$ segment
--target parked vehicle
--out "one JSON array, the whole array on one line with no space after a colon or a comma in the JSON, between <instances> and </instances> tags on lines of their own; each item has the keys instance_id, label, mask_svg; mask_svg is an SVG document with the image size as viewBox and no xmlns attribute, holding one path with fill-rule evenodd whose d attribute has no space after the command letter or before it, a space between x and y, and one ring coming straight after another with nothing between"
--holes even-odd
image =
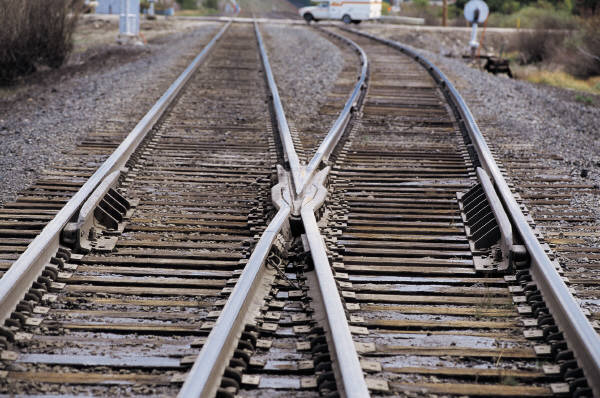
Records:
<instances>
[{"instance_id":1,"label":"parked vehicle","mask_svg":"<svg viewBox=\"0 0 600 398\"><path fill-rule=\"evenodd\" d=\"M352 23L359 23L364 20L380 18L381 14L382 0L325 0L318 2L318 5L314 6L300 8L299 13L307 22L329 19L340 20L347 24Z\"/></svg>"}]
</instances>

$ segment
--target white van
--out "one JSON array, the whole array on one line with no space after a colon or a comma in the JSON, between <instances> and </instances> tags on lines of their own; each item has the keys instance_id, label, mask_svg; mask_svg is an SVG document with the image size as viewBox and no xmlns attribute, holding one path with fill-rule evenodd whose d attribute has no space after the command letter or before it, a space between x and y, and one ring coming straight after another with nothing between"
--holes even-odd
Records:
<instances>
[{"instance_id":1,"label":"white van","mask_svg":"<svg viewBox=\"0 0 600 398\"><path fill-rule=\"evenodd\" d=\"M315 6L299 8L299 13L308 23L325 19L334 19L341 20L345 23L359 23L364 20L380 18L381 14L382 0L322 0Z\"/></svg>"}]
</instances>

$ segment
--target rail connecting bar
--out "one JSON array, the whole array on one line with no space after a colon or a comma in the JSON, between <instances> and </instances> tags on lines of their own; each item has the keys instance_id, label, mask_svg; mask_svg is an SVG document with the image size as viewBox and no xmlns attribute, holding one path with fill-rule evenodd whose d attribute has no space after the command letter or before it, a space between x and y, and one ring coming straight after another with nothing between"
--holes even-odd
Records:
<instances>
[{"instance_id":1,"label":"rail connecting bar","mask_svg":"<svg viewBox=\"0 0 600 398\"><path fill-rule=\"evenodd\" d=\"M600 338L584 314L553 265L528 223L496 163L491 152L470 111L462 97L442 71L425 58L412 49L397 42L385 39L349 28L341 28L348 31L383 43L399 50L412 57L424 66L433 77L456 108L474 146L482 166L490 176L511 218L527 249L531 259L530 272L542 294L548 307L558 324L584 373L589 384L593 391L595 396L600 396Z\"/></svg>"},{"instance_id":2,"label":"rail connecting bar","mask_svg":"<svg viewBox=\"0 0 600 398\"><path fill-rule=\"evenodd\" d=\"M59 248L61 232L65 226L77 212L89 196L104 179L113 172L122 168L136 149L166 110L192 75L198 68L214 45L232 23L230 22L223 26L217 33L134 128L118 147L46 226L14 263L0 280L0 326L9 318L16 305L22 300L34 281L39 277L46 265Z\"/></svg>"}]
</instances>

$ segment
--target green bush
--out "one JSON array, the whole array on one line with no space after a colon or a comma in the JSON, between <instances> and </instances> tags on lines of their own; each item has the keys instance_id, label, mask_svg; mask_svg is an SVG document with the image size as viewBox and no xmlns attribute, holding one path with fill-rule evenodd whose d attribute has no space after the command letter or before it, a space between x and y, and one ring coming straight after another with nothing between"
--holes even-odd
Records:
<instances>
[{"instance_id":1,"label":"green bush","mask_svg":"<svg viewBox=\"0 0 600 398\"><path fill-rule=\"evenodd\" d=\"M0 0L0 74L0 84L8 84L23 75L33 73L39 65L46 65L53 68L58 68L64 63L72 49L72 36L82 4L81 0Z\"/></svg>"}]
</instances>

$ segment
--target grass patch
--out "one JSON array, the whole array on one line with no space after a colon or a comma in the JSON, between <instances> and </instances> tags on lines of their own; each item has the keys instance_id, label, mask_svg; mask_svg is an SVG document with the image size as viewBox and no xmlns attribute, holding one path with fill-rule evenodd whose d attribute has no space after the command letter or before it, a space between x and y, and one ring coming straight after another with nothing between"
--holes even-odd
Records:
<instances>
[{"instance_id":1,"label":"grass patch","mask_svg":"<svg viewBox=\"0 0 600 398\"><path fill-rule=\"evenodd\" d=\"M592 94L600 95L600 76L586 79L579 79L565 72L561 71L533 70L525 68L517 71L520 78L534 83L542 84L575 90ZM590 99L579 101L586 103L594 101L589 97L585 97Z\"/></svg>"},{"instance_id":2,"label":"grass patch","mask_svg":"<svg viewBox=\"0 0 600 398\"><path fill-rule=\"evenodd\" d=\"M586 105L591 105L594 103L594 99L591 97L585 95L579 94L578 93L575 97L576 102L580 102Z\"/></svg>"}]
</instances>

